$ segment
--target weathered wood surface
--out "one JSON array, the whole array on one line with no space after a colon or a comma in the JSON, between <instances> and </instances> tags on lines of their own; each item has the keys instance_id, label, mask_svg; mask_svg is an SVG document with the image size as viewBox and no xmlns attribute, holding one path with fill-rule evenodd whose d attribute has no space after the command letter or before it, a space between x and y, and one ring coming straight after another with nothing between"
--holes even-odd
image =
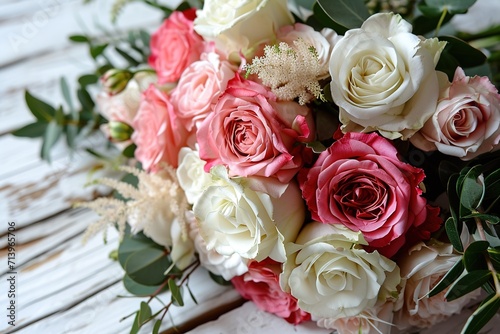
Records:
<instances>
[{"instance_id":1,"label":"weathered wood surface","mask_svg":"<svg viewBox=\"0 0 500 334\"><path fill-rule=\"evenodd\" d=\"M86 227L96 219L96 215L88 210L71 208L74 202L88 199L106 193L107 189L84 186L91 179L87 171L99 162L86 154L69 155L62 145L57 148L50 165L39 160L40 141L12 137L8 132L33 120L22 99L27 88L35 95L54 103L62 102L58 81L63 75L71 85L79 75L90 70L92 65L85 47L68 43L67 35L84 31L100 34L104 29L121 31L131 27L140 27L150 30L155 28L159 21L159 14L137 3L129 6L121 16L116 27L110 26L108 18L110 0L96 0L90 5L84 5L82 0L3 0L0 4L0 126L0 310L0 333L127 333L133 318L121 319L137 310L141 299L119 297L128 295L121 283L123 272L120 266L107 256L117 247L117 235L111 229L106 245L98 234L84 245L81 238ZM187 307L172 309L171 317L166 317L161 330L172 334L171 326L176 325L182 333L192 329L190 333L297 333L329 333L330 331L314 328L312 323L294 327L283 320L260 311L250 301L239 307L242 301L234 290L214 284L203 270L198 270L189 283L198 301L198 306L186 297ZM7 296L9 272L6 247L8 222L16 222L16 327L8 326L6 308L10 300ZM466 320L467 312L435 327L432 331L454 334ZM84 145L98 146L103 139L96 135ZM486 330L500 325L499 315ZM224 312L235 308L219 319L209 322ZM140 333L150 333L152 328L146 326ZM153 304L153 310L160 304Z\"/></svg>"}]
</instances>

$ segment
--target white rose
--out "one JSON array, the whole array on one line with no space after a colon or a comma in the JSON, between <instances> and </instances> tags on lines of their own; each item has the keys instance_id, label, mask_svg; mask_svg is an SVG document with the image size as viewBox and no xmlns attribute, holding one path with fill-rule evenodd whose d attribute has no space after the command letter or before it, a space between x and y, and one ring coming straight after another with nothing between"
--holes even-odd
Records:
<instances>
[{"instance_id":1,"label":"white rose","mask_svg":"<svg viewBox=\"0 0 500 334\"><path fill-rule=\"evenodd\" d=\"M294 21L293 17L287 6L287 0L235 0L231 1L221 0L205 0L203 9L197 11L197 16L194 22L194 29L199 35L203 36L205 40L215 41L217 48L228 55L241 52L246 55L251 56L253 49L262 43L273 40L275 36L275 32L282 26L292 24Z\"/></svg>"},{"instance_id":2,"label":"white rose","mask_svg":"<svg viewBox=\"0 0 500 334\"><path fill-rule=\"evenodd\" d=\"M453 314L461 312L462 308L473 298L477 297L481 290L479 290L455 300L447 302L444 297L446 290L430 298L425 297L429 292L441 279L460 259L460 255L453 253L453 248L451 244L446 244L432 239L426 244L420 243L410 249L407 254L398 261L401 268L401 275L406 282L398 300L394 319L396 327L403 329L413 326L421 328L429 327L442 321Z\"/></svg>"},{"instance_id":3,"label":"white rose","mask_svg":"<svg viewBox=\"0 0 500 334\"><path fill-rule=\"evenodd\" d=\"M179 153L179 165L176 171L177 178L180 186L184 191L188 203L193 204L197 201L207 187L213 182L210 174L204 171L204 166L206 162L200 159L198 151L193 150L188 147L183 147Z\"/></svg>"},{"instance_id":4,"label":"white rose","mask_svg":"<svg viewBox=\"0 0 500 334\"><path fill-rule=\"evenodd\" d=\"M216 252L214 249L210 250L207 249L206 244L204 240L199 233L199 224L191 210L186 213L186 218L189 224L189 237L193 240L195 248L199 256L199 259L202 266L214 274L222 276L227 281L231 280L233 277L242 275L248 271L248 265L247 267L248 260L244 259L239 255L235 253L231 255L222 255Z\"/></svg>"},{"instance_id":5,"label":"white rose","mask_svg":"<svg viewBox=\"0 0 500 334\"><path fill-rule=\"evenodd\" d=\"M228 256L236 253L245 258L260 261L268 257L282 263L285 259L284 243L293 240L296 236L303 222L305 214L305 208L298 186L291 182L280 197L272 197L267 193L254 190L250 180L245 178L229 178L226 168L222 166L215 166L211 170L214 180L214 184L208 187L192 208L200 224L200 233L206 243L208 250L213 249L220 254Z\"/></svg>"},{"instance_id":6,"label":"white rose","mask_svg":"<svg viewBox=\"0 0 500 334\"><path fill-rule=\"evenodd\" d=\"M340 120L343 124L342 128L343 132L368 132L377 130L384 136L391 139L399 138L406 139L421 128L432 115L435 110L439 92L439 87L435 67L445 44L434 38L426 40L411 33L412 26L398 15L391 13L378 13L368 18L360 28L347 31L344 37L335 44L330 60L331 92L334 101L340 108Z\"/></svg>"},{"instance_id":7,"label":"white rose","mask_svg":"<svg viewBox=\"0 0 500 334\"><path fill-rule=\"evenodd\" d=\"M380 255L377 251L370 253L366 252L360 245L366 243L360 232L354 232L341 225L334 225L312 222L305 226L298 236L296 243L290 243L286 245L287 257L280 280L282 289L297 298L299 307L305 311L311 313L313 318L339 318L356 316L376 305L378 300L384 301L396 293L397 286L400 282L399 269L394 262Z\"/></svg>"}]
</instances>

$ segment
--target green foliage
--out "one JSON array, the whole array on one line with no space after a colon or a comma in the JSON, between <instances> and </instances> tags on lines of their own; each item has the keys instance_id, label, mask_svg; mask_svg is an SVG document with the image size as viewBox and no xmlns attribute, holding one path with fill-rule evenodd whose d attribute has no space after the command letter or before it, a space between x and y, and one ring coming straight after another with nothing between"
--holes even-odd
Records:
<instances>
[{"instance_id":1,"label":"green foliage","mask_svg":"<svg viewBox=\"0 0 500 334\"><path fill-rule=\"evenodd\" d=\"M370 15L370 14L363 0L318 0L317 2L326 15L334 22L339 25L348 29L359 28Z\"/></svg>"}]
</instances>

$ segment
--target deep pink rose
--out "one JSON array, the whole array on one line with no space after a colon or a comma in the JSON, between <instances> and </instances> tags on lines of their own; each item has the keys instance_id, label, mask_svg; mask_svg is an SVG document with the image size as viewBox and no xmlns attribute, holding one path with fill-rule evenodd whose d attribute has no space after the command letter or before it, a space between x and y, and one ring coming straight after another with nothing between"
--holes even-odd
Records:
<instances>
[{"instance_id":1,"label":"deep pink rose","mask_svg":"<svg viewBox=\"0 0 500 334\"><path fill-rule=\"evenodd\" d=\"M185 11L174 11L151 37L150 46L151 50L151 54L148 60L149 65L157 71L158 79L158 83L161 84L177 81L180 77L185 68L195 61L198 60L205 47L205 41L193 30L193 21L195 17L195 9L190 9Z\"/></svg>"},{"instance_id":2,"label":"deep pink rose","mask_svg":"<svg viewBox=\"0 0 500 334\"><path fill-rule=\"evenodd\" d=\"M281 272L281 264L268 258L260 262L253 260L248 263L248 272L240 276L234 277L231 281L235 288L243 298L251 300L261 309L285 319L288 323L297 324L302 322L311 320L310 314L300 309L295 298L281 289L279 283L279 275Z\"/></svg>"},{"instance_id":3,"label":"deep pink rose","mask_svg":"<svg viewBox=\"0 0 500 334\"><path fill-rule=\"evenodd\" d=\"M178 167L178 154L181 148L187 145L188 133L179 121L177 116L167 94L162 91L152 84L144 93L138 112L133 121L134 132L132 136L132 141L138 146L135 152L135 156L142 164L144 169L150 171L155 171L161 168L160 163L166 163L174 167Z\"/></svg>"},{"instance_id":4,"label":"deep pink rose","mask_svg":"<svg viewBox=\"0 0 500 334\"><path fill-rule=\"evenodd\" d=\"M207 162L204 170L208 172L212 166L221 164L228 167L230 176L248 176L255 175L269 177L277 177L282 183L288 183L295 175L303 164L303 145L297 145L297 141L308 141L314 133L312 117L309 109L293 101L278 102L273 93L263 86L255 82L243 79L237 74L228 84L226 91L219 99L213 110L200 125L197 132L197 141L200 146L200 157Z\"/></svg>"},{"instance_id":5,"label":"deep pink rose","mask_svg":"<svg viewBox=\"0 0 500 334\"><path fill-rule=\"evenodd\" d=\"M422 191L418 186L425 176L423 170L402 162L397 157L397 152L391 142L376 134L348 133L321 153L312 168L302 170L299 174L299 180L304 197L314 219L326 223L341 223L354 231L361 231L371 249L376 249L387 257L391 257L404 245L407 231L413 226L419 226L425 223L428 212L425 198L421 197Z\"/></svg>"},{"instance_id":6,"label":"deep pink rose","mask_svg":"<svg viewBox=\"0 0 500 334\"><path fill-rule=\"evenodd\" d=\"M189 132L211 112L220 95L224 92L230 79L234 78L236 68L227 61L220 59L219 55L213 52L203 54L201 60L193 62L183 73L176 87L171 95L172 101L176 107L177 114Z\"/></svg>"},{"instance_id":7,"label":"deep pink rose","mask_svg":"<svg viewBox=\"0 0 500 334\"><path fill-rule=\"evenodd\" d=\"M500 96L497 90L487 77L472 77L465 76L464 72L459 66L450 85L445 77L445 87L441 92L436 111L432 117L426 122L423 128L409 139L415 146L425 151L438 150L445 154L458 157L464 160L470 160L481 154L500 149Z\"/></svg>"}]
</instances>

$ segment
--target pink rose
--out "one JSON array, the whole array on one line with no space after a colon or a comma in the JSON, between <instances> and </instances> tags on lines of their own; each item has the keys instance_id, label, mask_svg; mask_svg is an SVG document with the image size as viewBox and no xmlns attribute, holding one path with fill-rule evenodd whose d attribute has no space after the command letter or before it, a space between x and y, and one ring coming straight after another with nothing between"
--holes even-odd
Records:
<instances>
[{"instance_id":1,"label":"pink rose","mask_svg":"<svg viewBox=\"0 0 500 334\"><path fill-rule=\"evenodd\" d=\"M219 97L226 89L228 81L234 77L236 69L228 62L220 59L216 53L208 53L202 55L202 59L198 61L193 62L183 73L176 88L172 93L172 101L176 107L177 112L180 119L188 131L192 130L196 123L201 122L213 108Z\"/></svg>"},{"instance_id":2,"label":"pink rose","mask_svg":"<svg viewBox=\"0 0 500 334\"><path fill-rule=\"evenodd\" d=\"M178 166L178 157L180 149L184 146L186 146L188 134L177 118L172 104L167 94L163 92L152 84L143 94L143 99L139 107L139 111L133 121L134 132L132 136L132 140L137 146L135 153L136 158L142 163L144 169L150 171L156 171L161 168L160 163L166 163L174 167Z\"/></svg>"},{"instance_id":3,"label":"pink rose","mask_svg":"<svg viewBox=\"0 0 500 334\"><path fill-rule=\"evenodd\" d=\"M282 183L288 183L303 165L303 145L297 145L297 141L307 141L314 135L312 116L308 108L292 101L278 102L273 93L263 86L255 82L243 79L238 75L228 83L226 91L220 98L215 106L213 111L200 125L197 132L197 141L200 146L200 157L207 162L204 170L208 172L212 166L221 164L228 167L230 176L241 176L245 177L253 175L269 177L277 177Z\"/></svg>"},{"instance_id":4,"label":"pink rose","mask_svg":"<svg viewBox=\"0 0 500 334\"><path fill-rule=\"evenodd\" d=\"M417 227L425 223L428 214L426 199L420 196L422 192L418 186L425 176L423 170L402 162L397 157L397 152L391 142L376 134L348 133L321 153L312 168L302 170L299 174L299 180L304 197L314 219L326 223L336 224L340 223L354 231L361 231L369 246L387 257L392 257L405 243L407 231L413 226Z\"/></svg>"},{"instance_id":5,"label":"pink rose","mask_svg":"<svg viewBox=\"0 0 500 334\"><path fill-rule=\"evenodd\" d=\"M274 314L293 324L298 324L305 321L309 321L311 318L310 314L301 310L298 306L297 301L293 296L283 291L280 287L278 277L281 271L281 264L268 258L260 262L253 260L249 262L248 268L248 272L240 276L234 277L231 281L234 286L243 298L251 300L261 309Z\"/></svg>"},{"instance_id":6,"label":"pink rose","mask_svg":"<svg viewBox=\"0 0 500 334\"><path fill-rule=\"evenodd\" d=\"M464 160L469 160L481 154L499 149L500 133L500 94L487 77L472 77L465 76L464 71L458 66L452 83L447 85L441 92L436 111L432 117L427 121L422 129L410 138L412 144L425 151L438 150L445 154L458 157Z\"/></svg>"},{"instance_id":7,"label":"pink rose","mask_svg":"<svg viewBox=\"0 0 500 334\"><path fill-rule=\"evenodd\" d=\"M193 21L196 15L195 9L190 9L182 12L175 11L166 19L160 27L151 37L150 45L151 49L151 54L148 60L149 65L157 71L159 85L160 84L177 81L186 67L200 58L205 46L203 39L193 30Z\"/></svg>"}]
</instances>

